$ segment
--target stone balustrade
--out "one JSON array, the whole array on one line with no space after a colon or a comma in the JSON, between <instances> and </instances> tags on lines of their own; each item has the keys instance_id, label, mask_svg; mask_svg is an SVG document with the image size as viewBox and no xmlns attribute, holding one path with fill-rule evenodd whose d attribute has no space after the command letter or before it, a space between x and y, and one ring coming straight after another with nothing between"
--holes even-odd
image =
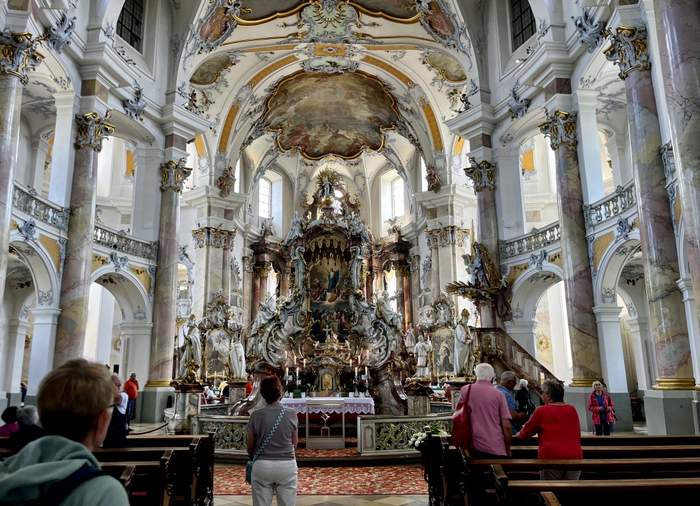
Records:
<instances>
[{"instance_id":1,"label":"stone balustrade","mask_svg":"<svg viewBox=\"0 0 700 506\"><path fill-rule=\"evenodd\" d=\"M618 186L613 193L590 205L584 205L583 208L587 227L591 227L605 222L614 219L625 211L636 205L636 200L634 182L630 182L627 186Z\"/></svg>"},{"instance_id":2,"label":"stone balustrade","mask_svg":"<svg viewBox=\"0 0 700 506\"><path fill-rule=\"evenodd\" d=\"M247 427L249 416L230 416L201 414L193 418L193 434L204 434L213 433L216 453L224 453L244 455L247 453Z\"/></svg>"},{"instance_id":3,"label":"stone balustrade","mask_svg":"<svg viewBox=\"0 0 700 506\"><path fill-rule=\"evenodd\" d=\"M64 232L67 232L69 219L69 211L39 196L35 190L27 188L15 182L12 203L13 209L22 212L43 223L55 227Z\"/></svg>"},{"instance_id":4,"label":"stone balustrade","mask_svg":"<svg viewBox=\"0 0 700 506\"><path fill-rule=\"evenodd\" d=\"M95 244L109 248L119 252L154 261L157 260L158 247L157 242L151 242L142 240L129 235L123 232L116 231L102 225L95 225L93 240Z\"/></svg>"},{"instance_id":5,"label":"stone balustrade","mask_svg":"<svg viewBox=\"0 0 700 506\"><path fill-rule=\"evenodd\" d=\"M559 242L560 238L560 228L558 220L542 229L534 229L529 233L510 239L503 241L499 241L501 261L503 261L509 258L540 251L547 246Z\"/></svg>"},{"instance_id":6,"label":"stone balustrade","mask_svg":"<svg viewBox=\"0 0 700 506\"><path fill-rule=\"evenodd\" d=\"M357 431L358 437L357 448L359 453L363 455L379 455L383 454L388 455L419 453L416 449L410 446L409 442L414 433L424 431L425 426L430 426L433 431L442 430L449 433L451 429L451 412L450 414L430 415L410 417L403 416L399 417L379 415L360 415L357 420Z\"/></svg>"}]
</instances>

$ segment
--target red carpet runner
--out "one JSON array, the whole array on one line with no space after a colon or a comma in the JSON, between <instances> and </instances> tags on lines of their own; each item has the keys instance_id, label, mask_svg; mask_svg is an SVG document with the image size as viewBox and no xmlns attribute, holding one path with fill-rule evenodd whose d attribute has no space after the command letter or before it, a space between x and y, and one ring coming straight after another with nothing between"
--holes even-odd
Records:
<instances>
[{"instance_id":1,"label":"red carpet runner","mask_svg":"<svg viewBox=\"0 0 700 506\"><path fill-rule=\"evenodd\" d=\"M305 467L299 468L299 474L298 495L427 495L427 484L423 478L422 469L418 464L414 466L389 466L345 467L332 468L328 467ZM245 471L243 466L235 466L225 467L219 465L215 466L214 488L215 495L251 495L251 489L244 479Z\"/></svg>"}]
</instances>

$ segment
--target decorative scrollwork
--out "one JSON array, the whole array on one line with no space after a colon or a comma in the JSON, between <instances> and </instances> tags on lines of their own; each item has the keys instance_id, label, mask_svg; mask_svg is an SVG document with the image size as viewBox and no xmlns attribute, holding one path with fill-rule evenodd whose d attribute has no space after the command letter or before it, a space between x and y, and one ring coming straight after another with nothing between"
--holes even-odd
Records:
<instances>
[{"instance_id":1,"label":"decorative scrollwork","mask_svg":"<svg viewBox=\"0 0 700 506\"><path fill-rule=\"evenodd\" d=\"M556 151L559 147L564 146L575 149L577 145L576 127L577 113L573 112L568 112L557 110L551 113L546 110L546 122L539 126L540 131L546 136L550 138L551 148Z\"/></svg>"},{"instance_id":2,"label":"decorative scrollwork","mask_svg":"<svg viewBox=\"0 0 700 506\"><path fill-rule=\"evenodd\" d=\"M413 449L409 443L413 434L424 430L426 425L430 426L431 430L435 432L444 431L449 433L451 430L451 420L441 420L432 422L420 421L402 422L398 421L392 422L377 422L375 425L376 436L375 437L375 450L404 450Z\"/></svg>"},{"instance_id":3,"label":"decorative scrollwork","mask_svg":"<svg viewBox=\"0 0 700 506\"><path fill-rule=\"evenodd\" d=\"M464 168L465 175L471 179L476 192L480 192L486 189L494 191L495 187L496 165L487 160L483 160L478 163L475 158L470 157L470 166Z\"/></svg>"},{"instance_id":4,"label":"decorative scrollwork","mask_svg":"<svg viewBox=\"0 0 700 506\"><path fill-rule=\"evenodd\" d=\"M192 169L185 166L185 159L184 157L176 161L172 160L161 164L161 184L160 188L162 192L169 190L178 193L182 192L183 186L185 181L192 171Z\"/></svg>"},{"instance_id":5,"label":"decorative scrollwork","mask_svg":"<svg viewBox=\"0 0 700 506\"><path fill-rule=\"evenodd\" d=\"M31 33L27 32L13 32L6 30L0 33L0 74L8 74L19 78L23 85L27 84L29 71L33 71L43 61L44 56L36 50L37 46L44 38L33 38Z\"/></svg>"},{"instance_id":6,"label":"decorative scrollwork","mask_svg":"<svg viewBox=\"0 0 700 506\"><path fill-rule=\"evenodd\" d=\"M214 441L216 449L231 449L245 451L247 446L247 423L233 423L227 420L222 422L207 420L200 420L199 425L200 433L204 434L214 432Z\"/></svg>"},{"instance_id":7,"label":"decorative scrollwork","mask_svg":"<svg viewBox=\"0 0 700 506\"><path fill-rule=\"evenodd\" d=\"M77 127L76 137L74 145L76 149L90 148L97 152L101 151L103 139L108 136L113 135L115 129L113 125L107 122L112 112L108 110L103 118L96 112L91 112L84 114L75 116Z\"/></svg>"},{"instance_id":8,"label":"decorative scrollwork","mask_svg":"<svg viewBox=\"0 0 700 506\"><path fill-rule=\"evenodd\" d=\"M603 51L607 59L615 64L620 68L619 77L625 80L633 70L649 70L651 67L647 44L647 30L645 26L633 27L620 26L616 30L614 34L610 33L611 46Z\"/></svg>"}]
</instances>

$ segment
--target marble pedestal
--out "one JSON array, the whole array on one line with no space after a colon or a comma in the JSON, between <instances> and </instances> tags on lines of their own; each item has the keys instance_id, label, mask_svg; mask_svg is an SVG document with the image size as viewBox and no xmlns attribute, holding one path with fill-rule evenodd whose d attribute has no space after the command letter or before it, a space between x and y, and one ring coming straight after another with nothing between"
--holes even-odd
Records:
<instances>
[{"instance_id":1,"label":"marble pedestal","mask_svg":"<svg viewBox=\"0 0 700 506\"><path fill-rule=\"evenodd\" d=\"M229 396L227 400L228 404L234 404L239 401L245 398L245 390L247 382L246 380L233 380L228 383L229 389Z\"/></svg>"},{"instance_id":2,"label":"marble pedestal","mask_svg":"<svg viewBox=\"0 0 700 506\"><path fill-rule=\"evenodd\" d=\"M167 430L169 434L192 434L193 417L198 416L200 411L201 391L201 386L199 391L176 391L175 400L174 410L166 410L166 420L168 423Z\"/></svg>"},{"instance_id":3,"label":"marble pedestal","mask_svg":"<svg viewBox=\"0 0 700 506\"><path fill-rule=\"evenodd\" d=\"M644 397L647 428L649 435L690 435L695 434L693 408L698 405L694 403L698 392L690 390L647 390Z\"/></svg>"},{"instance_id":4,"label":"marble pedestal","mask_svg":"<svg viewBox=\"0 0 700 506\"><path fill-rule=\"evenodd\" d=\"M157 423L164 421L164 411L168 403L168 397L175 398L175 390L171 387L151 387L147 385L144 390L140 393L137 403L137 409L139 409L141 423Z\"/></svg>"},{"instance_id":5,"label":"marble pedestal","mask_svg":"<svg viewBox=\"0 0 700 506\"><path fill-rule=\"evenodd\" d=\"M430 414L431 410L431 405L429 396L417 395L407 395L408 412L408 416L421 416Z\"/></svg>"}]
</instances>

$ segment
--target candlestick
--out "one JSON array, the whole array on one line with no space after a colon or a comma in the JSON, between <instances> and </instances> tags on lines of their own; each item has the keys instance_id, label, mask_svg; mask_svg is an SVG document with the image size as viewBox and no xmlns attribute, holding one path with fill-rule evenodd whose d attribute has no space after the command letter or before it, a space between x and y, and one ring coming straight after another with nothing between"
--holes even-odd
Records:
<instances>
[{"instance_id":1,"label":"candlestick","mask_svg":"<svg viewBox=\"0 0 700 506\"><path fill-rule=\"evenodd\" d=\"M296 370L296 375L298 379L299 376L299 368L297 365Z\"/></svg>"},{"instance_id":2,"label":"candlestick","mask_svg":"<svg viewBox=\"0 0 700 506\"><path fill-rule=\"evenodd\" d=\"M289 367L286 367L285 370L285 377L288 377L289 375Z\"/></svg>"},{"instance_id":3,"label":"candlestick","mask_svg":"<svg viewBox=\"0 0 700 506\"><path fill-rule=\"evenodd\" d=\"M354 373L356 379L357 378L358 372L358 368L357 365L354 369Z\"/></svg>"},{"instance_id":4,"label":"candlestick","mask_svg":"<svg viewBox=\"0 0 700 506\"><path fill-rule=\"evenodd\" d=\"M365 366L365 378L368 379L368 368L369 367Z\"/></svg>"},{"instance_id":5,"label":"candlestick","mask_svg":"<svg viewBox=\"0 0 700 506\"><path fill-rule=\"evenodd\" d=\"M304 357L303 362L303 370L307 369L306 368L306 360Z\"/></svg>"}]
</instances>

